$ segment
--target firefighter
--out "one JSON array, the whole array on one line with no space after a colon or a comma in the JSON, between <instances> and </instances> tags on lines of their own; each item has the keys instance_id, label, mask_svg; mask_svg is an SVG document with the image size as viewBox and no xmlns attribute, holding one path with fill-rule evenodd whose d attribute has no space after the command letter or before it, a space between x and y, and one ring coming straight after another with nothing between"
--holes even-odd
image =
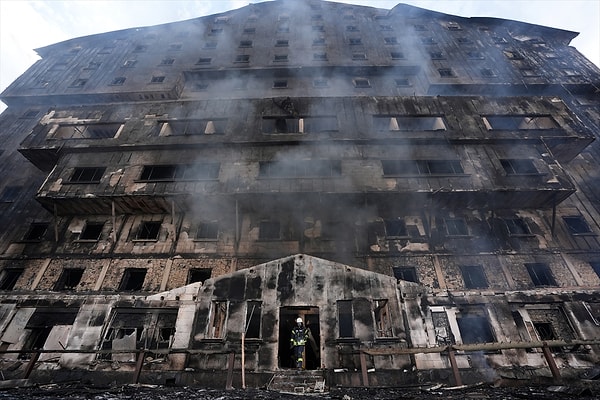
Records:
<instances>
[{"instance_id":1,"label":"firefighter","mask_svg":"<svg viewBox=\"0 0 600 400\"><path fill-rule=\"evenodd\" d=\"M302 318L296 318L296 326L292 329L290 341L290 347L293 351L293 356L295 361L295 365L297 369L303 369L303 355L306 343L309 338L310 333L308 328L304 326Z\"/></svg>"}]
</instances>

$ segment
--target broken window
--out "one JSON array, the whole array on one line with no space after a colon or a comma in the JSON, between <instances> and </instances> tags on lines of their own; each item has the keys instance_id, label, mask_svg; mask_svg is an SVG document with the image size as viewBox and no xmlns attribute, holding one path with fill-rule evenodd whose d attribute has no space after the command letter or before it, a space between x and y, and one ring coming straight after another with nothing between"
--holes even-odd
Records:
<instances>
[{"instance_id":1,"label":"broken window","mask_svg":"<svg viewBox=\"0 0 600 400\"><path fill-rule=\"evenodd\" d=\"M207 65L211 63L212 62L212 58L208 57L200 57L197 62L196 64L203 65Z\"/></svg>"},{"instance_id":2,"label":"broken window","mask_svg":"<svg viewBox=\"0 0 600 400\"><path fill-rule=\"evenodd\" d=\"M528 272L533 283L535 287L546 286L558 286L551 272L550 268L547 264L543 263L526 263L525 265Z\"/></svg>"},{"instance_id":3,"label":"broken window","mask_svg":"<svg viewBox=\"0 0 600 400\"><path fill-rule=\"evenodd\" d=\"M66 334L68 334L68 328L73 325L79 309L55 308L39 308L31 315L24 329L29 332L21 350L48 349L47 350L64 348L66 341ZM31 354L22 353L18 358L25 359L29 359Z\"/></svg>"},{"instance_id":4,"label":"broken window","mask_svg":"<svg viewBox=\"0 0 600 400\"><path fill-rule=\"evenodd\" d=\"M157 240L160 231L161 223L160 221L143 221L140 225L135 240Z\"/></svg>"},{"instance_id":5,"label":"broken window","mask_svg":"<svg viewBox=\"0 0 600 400\"><path fill-rule=\"evenodd\" d=\"M272 117L271 117L267 117L262 119L263 132L269 134L296 133L304 133L304 120L301 118Z\"/></svg>"},{"instance_id":6,"label":"broken window","mask_svg":"<svg viewBox=\"0 0 600 400\"><path fill-rule=\"evenodd\" d=\"M30 226L23 239L23 241L36 242L41 241L44 237L49 227L49 223L41 222L30 223Z\"/></svg>"},{"instance_id":7,"label":"broken window","mask_svg":"<svg viewBox=\"0 0 600 400\"><path fill-rule=\"evenodd\" d=\"M445 311L434 311L433 309L431 313L433 326L434 326L435 340L437 344L442 345L455 344L455 339L451 329L447 314Z\"/></svg>"},{"instance_id":8,"label":"broken window","mask_svg":"<svg viewBox=\"0 0 600 400\"><path fill-rule=\"evenodd\" d=\"M241 42L240 40L239 47L242 48L249 48L253 46L253 41L251 40L242 40Z\"/></svg>"},{"instance_id":9,"label":"broken window","mask_svg":"<svg viewBox=\"0 0 600 400\"><path fill-rule=\"evenodd\" d=\"M353 313L352 300L337 300L338 320L339 338L350 338L354 337L354 332L353 319L354 321Z\"/></svg>"},{"instance_id":10,"label":"broken window","mask_svg":"<svg viewBox=\"0 0 600 400\"><path fill-rule=\"evenodd\" d=\"M387 299L382 299L378 300L373 300L373 311L375 323L375 337L393 337L393 333L390 312Z\"/></svg>"},{"instance_id":11,"label":"broken window","mask_svg":"<svg viewBox=\"0 0 600 400\"><path fill-rule=\"evenodd\" d=\"M14 202L17 198L22 188L21 186L6 186L2 192L0 196L0 202L6 203L10 203Z\"/></svg>"},{"instance_id":12,"label":"broken window","mask_svg":"<svg viewBox=\"0 0 600 400\"><path fill-rule=\"evenodd\" d=\"M73 290L79 284L83 275L84 269L78 268L64 268L59 278L54 287L54 291Z\"/></svg>"},{"instance_id":13,"label":"broken window","mask_svg":"<svg viewBox=\"0 0 600 400\"><path fill-rule=\"evenodd\" d=\"M225 332L226 322L228 314L228 301L212 301L212 312L210 318L210 322L208 326L208 333L207 337L214 339L221 339L225 337Z\"/></svg>"},{"instance_id":14,"label":"broken window","mask_svg":"<svg viewBox=\"0 0 600 400\"><path fill-rule=\"evenodd\" d=\"M569 320L566 316L562 308L558 307L541 309L527 309L527 313L532 322L529 328L530 335L533 340L543 341L552 340L560 340L569 341L576 339L576 335ZM557 352L562 351L561 347L552 347L550 351Z\"/></svg>"},{"instance_id":15,"label":"broken window","mask_svg":"<svg viewBox=\"0 0 600 400\"><path fill-rule=\"evenodd\" d=\"M173 65L176 59L168 57L170 58L163 58L160 63L160 65L164 65L162 66L169 65Z\"/></svg>"},{"instance_id":16,"label":"broken window","mask_svg":"<svg viewBox=\"0 0 600 400\"><path fill-rule=\"evenodd\" d=\"M0 290L13 290L18 280L24 271L24 268L4 268L0 273Z\"/></svg>"},{"instance_id":17,"label":"broken window","mask_svg":"<svg viewBox=\"0 0 600 400\"><path fill-rule=\"evenodd\" d=\"M314 46L324 46L326 42L325 43L325 38L314 38L312 44Z\"/></svg>"},{"instance_id":18,"label":"broken window","mask_svg":"<svg viewBox=\"0 0 600 400\"><path fill-rule=\"evenodd\" d=\"M540 174L534 165L533 160L529 159L501 159L500 162L507 175L535 175Z\"/></svg>"},{"instance_id":19,"label":"broken window","mask_svg":"<svg viewBox=\"0 0 600 400\"><path fill-rule=\"evenodd\" d=\"M532 68L522 68L521 70L520 68L521 75L525 77L537 77L541 75L537 72L537 71Z\"/></svg>"},{"instance_id":20,"label":"broken window","mask_svg":"<svg viewBox=\"0 0 600 400\"><path fill-rule=\"evenodd\" d=\"M116 77L111 81L110 85L117 86L123 85L126 80L126 78L124 77Z\"/></svg>"},{"instance_id":21,"label":"broken window","mask_svg":"<svg viewBox=\"0 0 600 400\"><path fill-rule=\"evenodd\" d=\"M234 62L237 63L249 63L250 56L248 55L237 55L235 58Z\"/></svg>"},{"instance_id":22,"label":"broken window","mask_svg":"<svg viewBox=\"0 0 600 400\"><path fill-rule=\"evenodd\" d=\"M327 54L325 53L314 53L313 56L313 60L320 61L327 61Z\"/></svg>"},{"instance_id":23,"label":"broken window","mask_svg":"<svg viewBox=\"0 0 600 400\"><path fill-rule=\"evenodd\" d=\"M50 334L52 327L31 327L27 329L29 333L26 339L23 344L22 350L42 350ZM32 355L31 353L20 353L17 359L23 360L27 360L31 359Z\"/></svg>"},{"instance_id":24,"label":"broken window","mask_svg":"<svg viewBox=\"0 0 600 400\"><path fill-rule=\"evenodd\" d=\"M462 30L461 26L457 23L455 22L449 22L447 25L447 29L453 31L455 31Z\"/></svg>"},{"instance_id":25,"label":"broken window","mask_svg":"<svg viewBox=\"0 0 600 400\"><path fill-rule=\"evenodd\" d=\"M150 82L151 83L163 83L166 77L164 76L152 76Z\"/></svg>"},{"instance_id":26,"label":"broken window","mask_svg":"<svg viewBox=\"0 0 600 400\"><path fill-rule=\"evenodd\" d=\"M446 125L443 117L439 116L397 116L375 115L373 117L373 121L375 129L380 132L393 131L434 131L447 130Z\"/></svg>"},{"instance_id":27,"label":"broken window","mask_svg":"<svg viewBox=\"0 0 600 400\"><path fill-rule=\"evenodd\" d=\"M289 40L285 39L277 39L276 42L275 46L278 47L288 47L289 45Z\"/></svg>"},{"instance_id":28,"label":"broken window","mask_svg":"<svg viewBox=\"0 0 600 400\"><path fill-rule=\"evenodd\" d=\"M559 127L552 117L548 116L543 116L521 115L512 116L506 115L508 116L487 116L483 117L483 122L488 130L538 130L555 129Z\"/></svg>"},{"instance_id":29,"label":"broken window","mask_svg":"<svg viewBox=\"0 0 600 400\"><path fill-rule=\"evenodd\" d=\"M504 218L503 220L506 225L508 232L509 236L528 236L532 234L525 220L521 218Z\"/></svg>"},{"instance_id":30,"label":"broken window","mask_svg":"<svg viewBox=\"0 0 600 400\"><path fill-rule=\"evenodd\" d=\"M223 33L223 28L211 28L209 34L209 35L214 36L219 35Z\"/></svg>"},{"instance_id":31,"label":"broken window","mask_svg":"<svg viewBox=\"0 0 600 400\"><path fill-rule=\"evenodd\" d=\"M397 88L398 87L411 86L410 80L407 78L396 78L395 77L394 82Z\"/></svg>"},{"instance_id":32,"label":"broken window","mask_svg":"<svg viewBox=\"0 0 600 400\"><path fill-rule=\"evenodd\" d=\"M148 355L155 359L164 358L167 352L171 348L173 341L177 316L177 310L161 309L117 309L111 317L111 322L104 334L99 348L103 351L98 358L122 362L134 362L137 354L122 352L126 350L142 350L151 351Z\"/></svg>"},{"instance_id":33,"label":"broken window","mask_svg":"<svg viewBox=\"0 0 600 400\"><path fill-rule=\"evenodd\" d=\"M503 52L506 57L511 60L521 60L524 58L522 54L519 52L515 50L504 50Z\"/></svg>"},{"instance_id":34,"label":"broken window","mask_svg":"<svg viewBox=\"0 0 600 400\"><path fill-rule=\"evenodd\" d=\"M144 45L136 45L134 48L133 52L143 52L147 51L148 46Z\"/></svg>"},{"instance_id":35,"label":"broken window","mask_svg":"<svg viewBox=\"0 0 600 400\"><path fill-rule=\"evenodd\" d=\"M198 224L195 238L201 240L215 240L218 238L219 226L217 222L202 222Z\"/></svg>"},{"instance_id":36,"label":"broken window","mask_svg":"<svg viewBox=\"0 0 600 400\"><path fill-rule=\"evenodd\" d=\"M271 87L278 89L283 89L288 88L288 82L289 81L280 79L278 80L273 81L273 86Z\"/></svg>"},{"instance_id":37,"label":"broken window","mask_svg":"<svg viewBox=\"0 0 600 400\"><path fill-rule=\"evenodd\" d=\"M205 163L201 164L173 165L156 165L144 166L139 181L155 182L158 181L172 181L195 180L208 180L217 179L219 174L220 164L218 163Z\"/></svg>"},{"instance_id":38,"label":"broken window","mask_svg":"<svg viewBox=\"0 0 600 400\"><path fill-rule=\"evenodd\" d=\"M408 234L404 220L400 218L401 219L388 219L384 220L385 227L386 231L386 237L407 237Z\"/></svg>"},{"instance_id":39,"label":"broken window","mask_svg":"<svg viewBox=\"0 0 600 400\"><path fill-rule=\"evenodd\" d=\"M70 87L75 88L80 88L82 87L87 83L88 79L78 78L80 79L75 79L70 85Z\"/></svg>"},{"instance_id":40,"label":"broken window","mask_svg":"<svg viewBox=\"0 0 600 400\"><path fill-rule=\"evenodd\" d=\"M324 88L329 87L328 80L326 79L314 79L313 82L313 87L318 88Z\"/></svg>"},{"instance_id":41,"label":"broken window","mask_svg":"<svg viewBox=\"0 0 600 400\"><path fill-rule=\"evenodd\" d=\"M74 169L72 174L69 180L69 183L99 183L106 169L107 168L101 167L79 167Z\"/></svg>"},{"instance_id":42,"label":"broken window","mask_svg":"<svg viewBox=\"0 0 600 400\"><path fill-rule=\"evenodd\" d=\"M364 78L357 78L353 80L354 86L357 88L370 88L371 86L370 82L368 79Z\"/></svg>"},{"instance_id":43,"label":"broken window","mask_svg":"<svg viewBox=\"0 0 600 400\"><path fill-rule=\"evenodd\" d=\"M440 77L453 77L455 76L453 70L450 68L440 68L438 70Z\"/></svg>"},{"instance_id":44,"label":"broken window","mask_svg":"<svg viewBox=\"0 0 600 400\"><path fill-rule=\"evenodd\" d=\"M494 71L492 69L488 68L483 68L480 70L482 78L483 77L486 78L496 77L496 75Z\"/></svg>"},{"instance_id":45,"label":"broken window","mask_svg":"<svg viewBox=\"0 0 600 400\"><path fill-rule=\"evenodd\" d=\"M468 236L469 232L468 231L467 224L463 218L444 218L444 223L446 230L447 236Z\"/></svg>"},{"instance_id":46,"label":"broken window","mask_svg":"<svg viewBox=\"0 0 600 400\"><path fill-rule=\"evenodd\" d=\"M585 220L582 216L564 216L563 219L568 228L570 234L575 235L583 235L592 233L591 229Z\"/></svg>"},{"instance_id":47,"label":"broken window","mask_svg":"<svg viewBox=\"0 0 600 400\"><path fill-rule=\"evenodd\" d=\"M30 119L31 118L36 118L40 112L40 110L34 109L29 109L31 110L27 110L21 117L22 118Z\"/></svg>"},{"instance_id":48,"label":"broken window","mask_svg":"<svg viewBox=\"0 0 600 400\"><path fill-rule=\"evenodd\" d=\"M398 60L406 58L403 52L396 51L392 51L394 52L390 52L390 55L393 60Z\"/></svg>"},{"instance_id":49,"label":"broken window","mask_svg":"<svg viewBox=\"0 0 600 400\"><path fill-rule=\"evenodd\" d=\"M346 26L346 31L352 32L356 32L359 31L358 27L354 25L350 25Z\"/></svg>"},{"instance_id":50,"label":"broken window","mask_svg":"<svg viewBox=\"0 0 600 400\"><path fill-rule=\"evenodd\" d=\"M430 52L430 56L432 60L436 60L445 59L443 52L439 51L433 51L435 52Z\"/></svg>"},{"instance_id":51,"label":"broken window","mask_svg":"<svg viewBox=\"0 0 600 400\"><path fill-rule=\"evenodd\" d=\"M259 240L279 240L281 237L281 229L279 221L261 221L259 227Z\"/></svg>"},{"instance_id":52,"label":"broken window","mask_svg":"<svg viewBox=\"0 0 600 400\"><path fill-rule=\"evenodd\" d=\"M122 67L129 68L133 67L137 64L137 60L127 60L123 63Z\"/></svg>"},{"instance_id":53,"label":"broken window","mask_svg":"<svg viewBox=\"0 0 600 400\"><path fill-rule=\"evenodd\" d=\"M394 276L397 280L401 280L418 283L417 275L415 267L392 267Z\"/></svg>"},{"instance_id":54,"label":"broken window","mask_svg":"<svg viewBox=\"0 0 600 400\"><path fill-rule=\"evenodd\" d=\"M396 37L384 37L384 43L387 45L394 45L398 43L398 41Z\"/></svg>"},{"instance_id":55,"label":"broken window","mask_svg":"<svg viewBox=\"0 0 600 400\"><path fill-rule=\"evenodd\" d=\"M464 172L459 160L381 160L384 175L394 176L411 175L438 175L463 174Z\"/></svg>"},{"instance_id":56,"label":"broken window","mask_svg":"<svg viewBox=\"0 0 600 400\"><path fill-rule=\"evenodd\" d=\"M246 304L246 318L245 322L246 338L260 338L261 327L262 305L261 301L248 301Z\"/></svg>"},{"instance_id":57,"label":"broken window","mask_svg":"<svg viewBox=\"0 0 600 400\"><path fill-rule=\"evenodd\" d=\"M366 60L367 58L366 54L364 53L353 53L352 56L352 60ZM369 82L368 81L367 79L355 79L355 86L359 87L356 82L359 81L363 82L365 81ZM369 85L365 87L370 87L370 85Z\"/></svg>"},{"instance_id":58,"label":"broken window","mask_svg":"<svg viewBox=\"0 0 600 400\"><path fill-rule=\"evenodd\" d=\"M99 240L101 234L104 226L104 222L86 222L86 224L79 236L78 240L83 241L95 241Z\"/></svg>"},{"instance_id":59,"label":"broken window","mask_svg":"<svg viewBox=\"0 0 600 400\"><path fill-rule=\"evenodd\" d=\"M259 169L259 176L263 178L281 178L320 177L324 178L329 177L336 177L341 175L341 161L337 160L282 160L275 162L271 161L265 162L260 162Z\"/></svg>"},{"instance_id":60,"label":"broken window","mask_svg":"<svg viewBox=\"0 0 600 400\"><path fill-rule=\"evenodd\" d=\"M489 286L486 279L484 271L482 266L478 265L469 265L471 266L461 265L460 269L466 289L467 288L473 289L478 288L486 288Z\"/></svg>"},{"instance_id":61,"label":"broken window","mask_svg":"<svg viewBox=\"0 0 600 400\"><path fill-rule=\"evenodd\" d=\"M120 129L122 125L118 123L105 123L101 124L90 124L84 125L80 124L76 125L61 125L55 130L51 137L55 139L97 139L114 138Z\"/></svg>"},{"instance_id":62,"label":"broken window","mask_svg":"<svg viewBox=\"0 0 600 400\"><path fill-rule=\"evenodd\" d=\"M212 269L208 268L193 268L189 270L188 275L187 284L189 284L199 282L203 283L205 281L211 277L212 273Z\"/></svg>"},{"instance_id":63,"label":"broken window","mask_svg":"<svg viewBox=\"0 0 600 400\"><path fill-rule=\"evenodd\" d=\"M214 134L217 135L224 134L227 126L227 119L221 118L215 118L213 119L200 119L178 120L171 120L165 123L167 126L163 127L161 135L210 135Z\"/></svg>"},{"instance_id":64,"label":"broken window","mask_svg":"<svg viewBox=\"0 0 600 400\"><path fill-rule=\"evenodd\" d=\"M142 268L129 268L125 269L118 291L138 291L142 290L147 270L148 269Z\"/></svg>"},{"instance_id":65,"label":"broken window","mask_svg":"<svg viewBox=\"0 0 600 400\"><path fill-rule=\"evenodd\" d=\"M484 316L467 314L458 316L457 316L456 320L459 328L463 344L468 344L487 343L496 342L487 318Z\"/></svg>"}]
</instances>

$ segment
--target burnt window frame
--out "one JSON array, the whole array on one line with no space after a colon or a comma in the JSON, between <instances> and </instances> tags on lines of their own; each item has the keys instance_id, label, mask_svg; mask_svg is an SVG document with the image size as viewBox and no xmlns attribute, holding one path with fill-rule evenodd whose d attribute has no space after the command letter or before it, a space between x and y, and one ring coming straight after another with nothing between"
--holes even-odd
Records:
<instances>
[{"instance_id":1,"label":"burnt window frame","mask_svg":"<svg viewBox=\"0 0 600 400\"><path fill-rule=\"evenodd\" d=\"M210 57L199 57L198 62L197 60L196 65L210 65L212 62L212 58Z\"/></svg>"},{"instance_id":2,"label":"burnt window frame","mask_svg":"<svg viewBox=\"0 0 600 400\"><path fill-rule=\"evenodd\" d=\"M250 60L250 55L246 54L239 54L235 56L234 63L239 64L249 64Z\"/></svg>"},{"instance_id":3,"label":"burnt window frame","mask_svg":"<svg viewBox=\"0 0 600 400\"><path fill-rule=\"evenodd\" d=\"M227 130L228 119L217 117L212 118L162 120L158 122L163 124L160 134L162 136L187 136L224 135Z\"/></svg>"},{"instance_id":4,"label":"burnt window frame","mask_svg":"<svg viewBox=\"0 0 600 400\"><path fill-rule=\"evenodd\" d=\"M372 300L372 310L374 325L375 339L390 338L395 338L391 314L391 307L389 299L384 299L381 298Z\"/></svg>"},{"instance_id":5,"label":"burnt window frame","mask_svg":"<svg viewBox=\"0 0 600 400\"><path fill-rule=\"evenodd\" d=\"M404 218L388 218L383 220L386 238L406 238L410 237Z\"/></svg>"},{"instance_id":6,"label":"burnt window frame","mask_svg":"<svg viewBox=\"0 0 600 400\"><path fill-rule=\"evenodd\" d=\"M545 263L536 262L534 263L526 263L524 264L531 280L532 284L536 287L557 287L558 285L550 267L549 264Z\"/></svg>"},{"instance_id":7,"label":"burnt window frame","mask_svg":"<svg viewBox=\"0 0 600 400\"><path fill-rule=\"evenodd\" d=\"M464 284L465 288L472 289L484 289L489 288L489 282L486 276L485 271L482 265L460 265L459 267Z\"/></svg>"},{"instance_id":8,"label":"burnt window frame","mask_svg":"<svg viewBox=\"0 0 600 400\"><path fill-rule=\"evenodd\" d=\"M126 268L123 272L123 274L117 291L124 292L135 292L143 290L148 270L147 268Z\"/></svg>"},{"instance_id":9,"label":"burnt window frame","mask_svg":"<svg viewBox=\"0 0 600 400\"><path fill-rule=\"evenodd\" d=\"M440 115L384 115L376 114L372 116L372 120L375 131L383 133L390 132L417 132L424 131L431 132L448 131L448 125L445 118ZM383 129L382 127L387 125L388 129Z\"/></svg>"},{"instance_id":10,"label":"burnt window frame","mask_svg":"<svg viewBox=\"0 0 600 400\"><path fill-rule=\"evenodd\" d=\"M533 159L499 159L500 164L506 176L537 176L542 175L537 169Z\"/></svg>"},{"instance_id":11,"label":"burnt window frame","mask_svg":"<svg viewBox=\"0 0 600 400\"><path fill-rule=\"evenodd\" d=\"M248 39L244 39L240 41L238 47L241 48L252 48L253 46L253 40Z\"/></svg>"},{"instance_id":12,"label":"burnt window frame","mask_svg":"<svg viewBox=\"0 0 600 400\"><path fill-rule=\"evenodd\" d=\"M337 327L337 339L355 339L354 314L353 300L337 300L336 304L336 308L338 320Z\"/></svg>"},{"instance_id":13,"label":"burnt window frame","mask_svg":"<svg viewBox=\"0 0 600 400\"><path fill-rule=\"evenodd\" d=\"M457 76L456 75L453 69L449 67L445 68L438 68L438 72L441 78L454 78Z\"/></svg>"},{"instance_id":14,"label":"burnt window frame","mask_svg":"<svg viewBox=\"0 0 600 400\"><path fill-rule=\"evenodd\" d=\"M354 61L364 61L368 59L367 54L363 52L354 52L356 53L352 53L351 59ZM367 78L362 78L365 79Z\"/></svg>"},{"instance_id":15,"label":"burnt window frame","mask_svg":"<svg viewBox=\"0 0 600 400\"><path fill-rule=\"evenodd\" d=\"M410 282L419 283L416 267L412 266L396 266L391 268L394 276L398 280L396 281L402 280Z\"/></svg>"},{"instance_id":16,"label":"burnt window frame","mask_svg":"<svg viewBox=\"0 0 600 400\"><path fill-rule=\"evenodd\" d=\"M289 62L289 58L288 54L274 54L273 58L273 62L276 63L284 63Z\"/></svg>"},{"instance_id":17,"label":"burnt window frame","mask_svg":"<svg viewBox=\"0 0 600 400\"><path fill-rule=\"evenodd\" d=\"M383 39L384 45L396 45L399 43L397 37L395 36L391 36L387 37L384 37Z\"/></svg>"},{"instance_id":18,"label":"burnt window frame","mask_svg":"<svg viewBox=\"0 0 600 400\"><path fill-rule=\"evenodd\" d=\"M595 272L599 279L600 277L600 261L589 261L590 266L594 272Z\"/></svg>"},{"instance_id":19,"label":"burnt window frame","mask_svg":"<svg viewBox=\"0 0 600 400\"><path fill-rule=\"evenodd\" d=\"M227 332L227 324L229 313L229 301L225 300L213 300L211 303L211 308L209 318L209 322L206 327L207 331L207 339L220 340L224 340Z\"/></svg>"},{"instance_id":20,"label":"burnt window frame","mask_svg":"<svg viewBox=\"0 0 600 400\"><path fill-rule=\"evenodd\" d=\"M32 222L29 226L21 241L24 242L39 242L43 241L48 232L51 223L45 222Z\"/></svg>"},{"instance_id":21,"label":"burnt window frame","mask_svg":"<svg viewBox=\"0 0 600 400\"><path fill-rule=\"evenodd\" d=\"M120 122L108 122L104 123L72 124L58 124L55 129L50 131L48 135L48 139L57 140L82 140L111 139L117 137L124 124Z\"/></svg>"},{"instance_id":22,"label":"burnt window frame","mask_svg":"<svg viewBox=\"0 0 600 400\"><path fill-rule=\"evenodd\" d=\"M353 84L355 88L360 89L372 88L372 86L370 80L367 78L354 78L353 80Z\"/></svg>"},{"instance_id":23,"label":"burnt window frame","mask_svg":"<svg viewBox=\"0 0 600 400\"><path fill-rule=\"evenodd\" d=\"M505 225L507 230L508 236L515 237L529 237L534 236L532 233L528 223L524 218L514 217L510 218L503 218L501 219Z\"/></svg>"},{"instance_id":24,"label":"burnt window frame","mask_svg":"<svg viewBox=\"0 0 600 400\"><path fill-rule=\"evenodd\" d=\"M383 177L406 177L415 176L424 177L447 176L468 176L463 169L460 160L455 159L441 160L381 160ZM445 172L434 172L433 170L439 167L437 166L445 166Z\"/></svg>"},{"instance_id":25,"label":"burnt window frame","mask_svg":"<svg viewBox=\"0 0 600 400\"><path fill-rule=\"evenodd\" d=\"M572 215L568 216L563 216L562 218L565 224L570 235L575 236L595 236L595 235L590 226L582 215Z\"/></svg>"},{"instance_id":26,"label":"burnt window frame","mask_svg":"<svg viewBox=\"0 0 600 400\"><path fill-rule=\"evenodd\" d=\"M152 84L161 84L165 82L166 76L162 75L153 75L151 78L149 83Z\"/></svg>"},{"instance_id":27,"label":"burnt window frame","mask_svg":"<svg viewBox=\"0 0 600 400\"><path fill-rule=\"evenodd\" d=\"M277 39L275 43L275 47L289 47L289 40L287 39Z\"/></svg>"},{"instance_id":28,"label":"burnt window frame","mask_svg":"<svg viewBox=\"0 0 600 400\"><path fill-rule=\"evenodd\" d=\"M206 181L217 180L220 172L220 163L214 162L205 162L207 163L185 164L168 164L144 165L140 173L140 177L134 182L164 182L187 181Z\"/></svg>"},{"instance_id":29,"label":"burnt window frame","mask_svg":"<svg viewBox=\"0 0 600 400\"><path fill-rule=\"evenodd\" d=\"M172 57L166 57L162 59L159 65L162 66L171 66L175 63L176 59Z\"/></svg>"},{"instance_id":30,"label":"burnt window frame","mask_svg":"<svg viewBox=\"0 0 600 400\"><path fill-rule=\"evenodd\" d=\"M71 184L96 184L100 183L106 171L106 167L74 167L69 179L66 183Z\"/></svg>"},{"instance_id":31,"label":"burnt window frame","mask_svg":"<svg viewBox=\"0 0 600 400\"><path fill-rule=\"evenodd\" d=\"M352 46L357 45L363 45L362 38L358 37L360 38L348 38L348 44Z\"/></svg>"},{"instance_id":32,"label":"burnt window frame","mask_svg":"<svg viewBox=\"0 0 600 400\"><path fill-rule=\"evenodd\" d=\"M106 222L100 222L86 221L86 223L79 235L77 242L96 242L100 240Z\"/></svg>"},{"instance_id":33,"label":"burnt window frame","mask_svg":"<svg viewBox=\"0 0 600 400\"><path fill-rule=\"evenodd\" d=\"M126 77L120 76L116 77L114 77L109 85L112 86L122 86L125 82L126 81Z\"/></svg>"},{"instance_id":34,"label":"burnt window frame","mask_svg":"<svg viewBox=\"0 0 600 400\"><path fill-rule=\"evenodd\" d=\"M485 68L481 68L480 71L480 75L484 78L494 78L498 76L492 68L487 68L487 67Z\"/></svg>"},{"instance_id":35,"label":"burnt window frame","mask_svg":"<svg viewBox=\"0 0 600 400\"><path fill-rule=\"evenodd\" d=\"M90 79L84 78L78 78L71 82L71 83L69 86L69 88L82 88L86 85L89 80Z\"/></svg>"},{"instance_id":36,"label":"burnt window frame","mask_svg":"<svg viewBox=\"0 0 600 400\"><path fill-rule=\"evenodd\" d=\"M14 290L16 284L23 274L26 268L14 267L9 267L7 268L3 268L0 272L0 290L10 291Z\"/></svg>"},{"instance_id":37,"label":"burnt window frame","mask_svg":"<svg viewBox=\"0 0 600 400\"><path fill-rule=\"evenodd\" d=\"M537 131L560 130L560 126L552 116L543 114L537 115L531 114L521 115L515 114L511 115L500 114L502 115L482 115L481 118L485 128L489 131Z\"/></svg>"},{"instance_id":38,"label":"burnt window frame","mask_svg":"<svg viewBox=\"0 0 600 400\"><path fill-rule=\"evenodd\" d=\"M328 57L326 52L321 52L319 53L313 53L313 60L316 61L328 61Z\"/></svg>"},{"instance_id":39,"label":"burnt window frame","mask_svg":"<svg viewBox=\"0 0 600 400\"><path fill-rule=\"evenodd\" d=\"M162 227L162 221L141 221L136 231L134 241L142 242L153 241L159 241L160 232Z\"/></svg>"},{"instance_id":40,"label":"burnt window frame","mask_svg":"<svg viewBox=\"0 0 600 400\"><path fill-rule=\"evenodd\" d=\"M446 237L470 237L469 228L465 218L459 217L449 217L443 218L444 224L444 232Z\"/></svg>"},{"instance_id":41,"label":"burnt window frame","mask_svg":"<svg viewBox=\"0 0 600 400\"><path fill-rule=\"evenodd\" d=\"M326 179L331 178L337 178L342 176L342 165L341 160L321 159L313 159L307 160L304 159L300 160L278 161L259 161L259 178L264 179L286 179L309 178L315 179L320 178Z\"/></svg>"},{"instance_id":42,"label":"burnt window frame","mask_svg":"<svg viewBox=\"0 0 600 400\"><path fill-rule=\"evenodd\" d=\"M489 319L486 315L477 313L478 314L466 312L465 314L461 313L456 316L456 322L460 335L462 344L470 344L493 343L497 342L497 340L491 325ZM492 340L478 341L477 338L480 334ZM475 322L478 326L474 327ZM471 322L467 322L469 319Z\"/></svg>"},{"instance_id":43,"label":"burnt window frame","mask_svg":"<svg viewBox=\"0 0 600 400\"><path fill-rule=\"evenodd\" d=\"M258 241L277 241L282 240L282 225L280 221L276 220L263 220L259 222Z\"/></svg>"},{"instance_id":44,"label":"burnt window frame","mask_svg":"<svg viewBox=\"0 0 600 400\"><path fill-rule=\"evenodd\" d=\"M405 53L401 51L391 51L390 54L390 58L393 60L405 60L406 58Z\"/></svg>"},{"instance_id":45,"label":"burnt window frame","mask_svg":"<svg viewBox=\"0 0 600 400\"><path fill-rule=\"evenodd\" d=\"M81 282L85 269L83 268L63 268L60 275L53 288L54 291L74 291Z\"/></svg>"},{"instance_id":46,"label":"burnt window frame","mask_svg":"<svg viewBox=\"0 0 600 400\"><path fill-rule=\"evenodd\" d=\"M218 221L202 221L197 224L195 231L194 241L217 241L219 236L219 225Z\"/></svg>"},{"instance_id":47,"label":"burnt window frame","mask_svg":"<svg viewBox=\"0 0 600 400\"><path fill-rule=\"evenodd\" d=\"M260 340L262 336L262 301L256 300L246 300L245 330L245 339L253 339Z\"/></svg>"}]
</instances>

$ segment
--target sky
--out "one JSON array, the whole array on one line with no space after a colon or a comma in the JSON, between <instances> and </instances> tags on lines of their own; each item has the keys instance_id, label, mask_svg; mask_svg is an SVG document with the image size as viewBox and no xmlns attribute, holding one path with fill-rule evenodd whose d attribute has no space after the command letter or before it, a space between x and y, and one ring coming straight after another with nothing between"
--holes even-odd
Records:
<instances>
[{"instance_id":1,"label":"sky","mask_svg":"<svg viewBox=\"0 0 600 400\"><path fill-rule=\"evenodd\" d=\"M39 58L34 49L77 37L135 27L147 26L199 17L242 7L260 1L250 0L34 0L0 0L0 92L23 73ZM340 2L390 9L400 2L448 14L466 17L491 17L515 20L572 31L581 33L570 43L596 65L600 67L600 0L382 0L349 0ZM7 108L0 101L0 112Z\"/></svg>"}]
</instances>

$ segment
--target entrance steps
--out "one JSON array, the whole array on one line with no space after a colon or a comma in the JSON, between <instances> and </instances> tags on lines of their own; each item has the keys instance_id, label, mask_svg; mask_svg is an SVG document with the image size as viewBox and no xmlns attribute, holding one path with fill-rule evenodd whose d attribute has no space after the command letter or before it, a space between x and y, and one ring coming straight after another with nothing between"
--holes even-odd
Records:
<instances>
[{"instance_id":1,"label":"entrance steps","mask_svg":"<svg viewBox=\"0 0 600 400\"><path fill-rule=\"evenodd\" d=\"M280 392L300 394L307 393L322 393L326 391L324 372L321 370L297 370L291 369L289 370L282 370L275 373L268 385L266 389Z\"/></svg>"}]
</instances>

